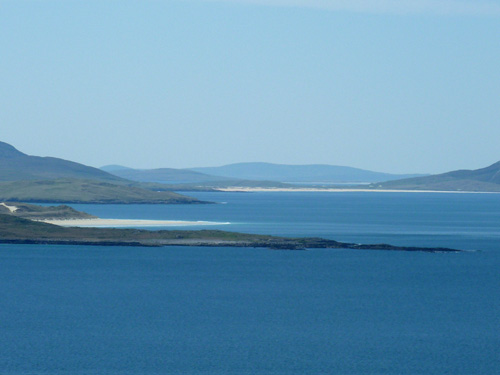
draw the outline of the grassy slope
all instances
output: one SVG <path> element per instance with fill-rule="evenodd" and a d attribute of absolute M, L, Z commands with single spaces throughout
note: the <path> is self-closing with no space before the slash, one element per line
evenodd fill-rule
<path fill-rule="evenodd" d="M 371 187 L 378 187 L 392 189 L 432 190 L 453 191 L 467 191 L 490 192 L 500 192 L 500 161 L 487 167 L 474 170 L 460 170 L 424 177 L 385 182 L 380 184 L 375 184 Z"/>
<path fill-rule="evenodd" d="M 7 206 L 0 205 L 0 214 L 5 214 L 28 219 L 57 219 L 61 220 L 74 219 L 89 219 L 97 217 L 87 213 L 78 211 L 66 205 L 52 206 L 43 206 L 14 202 L 3 202 L 8 206 L 15 206 L 16 210 L 12 213 Z"/>
<path fill-rule="evenodd" d="M 485 182 L 481 181 L 438 177 L 440 178 L 427 178 L 424 182 L 417 179 L 410 179 L 371 185 L 370 187 L 379 188 L 401 190 L 423 190 L 446 191 L 460 191 L 483 192 L 500 192 L 500 184 Z"/>
<path fill-rule="evenodd" d="M 167 204 L 176 203 L 200 203 L 196 199 L 171 192 L 159 192 L 126 185 L 94 180 L 66 179 L 61 179 L 57 180 L 42 180 L 20 181 L 0 182 L 0 201 L 25 202 L 66 203 L 126 203 L 131 204 L 154 203 L 163 203 Z"/>
<path fill-rule="evenodd" d="M 202 183 L 206 182 L 227 180 L 226 178 L 204 174 L 201 173 L 183 169 L 163 168 L 157 169 L 141 170 L 133 169 L 127 168 L 129 169 L 123 169 L 111 171 L 112 174 L 128 180 L 144 182 L 173 183 Z"/>
<path fill-rule="evenodd" d="M 265 247 L 275 249 L 335 248 L 342 248 L 358 250 L 389 250 L 438 252 L 449 251 L 459 251 L 454 249 L 438 248 L 404 247 L 381 244 L 368 244 L 364 245 L 345 243 L 317 238 L 286 238 L 263 235 L 248 234 L 211 230 L 189 231 L 177 230 L 173 231 L 167 230 L 153 231 L 130 229 L 90 228 L 65 228 L 49 224 L 37 222 L 9 215 L 0 214 L 0 243 L 37 243 L 102 245 L 169 246 L 207 246 L 214 247 L 227 246 L 250 247 Z"/>
<path fill-rule="evenodd" d="M 224 177 L 213 176 L 192 171 L 185 169 L 174 169 L 166 168 L 146 170 L 137 170 L 128 168 L 112 171 L 110 173 L 128 180 L 137 181 L 137 186 L 143 187 L 147 189 L 155 189 L 165 191 L 215 191 L 219 188 L 236 187 L 251 187 L 278 188 L 293 187 L 294 185 L 273 181 L 254 180 L 232 179 Z"/>
<path fill-rule="evenodd" d="M 189 231 L 175 230 L 150 231 L 146 230 L 105 228 L 84 228 L 72 227 L 68 228 L 34 221 L 9 215 L 0 214 L 0 240 L 29 240 L 41 242 L 46 241 L 77 241 L 81 243 L 87 242 L 92 243 L 104 241 L 128 244 L 133 243 L 148 245 L 155 245 L 168 244 L 170 240 L 180 242 L 201 241 L 205 243 L 218 242 L 239 242 L 263 244 L 269 240 L 288 241 L 285 239 L 264 235 L 245 234 L 212 230 Z"/>
<path fill-rule="evenodd" d="M 104 181 L 121 181 L 119 177 L 115 176 L 96 168 L 91 167 L 78 163 L 62 159 L 50 157 L 41 157 L 28 155 L 19 151 L 12 146 L 4 142 L 0 142 L 0 181 L 35 180 L 49 180 L 63 178 L 96 179 Z"/>
<path fill-rule="evenodd" d="M 102 203 L 196 203 L 195 199 L 167 191 L 159 192 L 154 190 L 154 186 L 141 186 L 137 183 L 123 179 L 96 168 L 58 158 L 31 156 L 23 153 L 6 143 L 0 141 L 0 200 L 6 201 L 43 202 Z"/>

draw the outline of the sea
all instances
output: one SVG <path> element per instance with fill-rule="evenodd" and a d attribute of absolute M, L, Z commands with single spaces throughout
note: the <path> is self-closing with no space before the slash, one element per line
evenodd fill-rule
<path fill-rule="evenodd" d="M 141 374 L 218 375 L 423 374 L 500 374 L 500 194 L 347 192 L 339 193 L 288 192 L 228 193 L 188 193 L 197 198 L 217 204 L 197 205 L 72 205 L 77 209 L 105 218 L 213 221 L 224 224 L 205 227 L 190 226 L 176 229 L 216 229 L 297 237 L 320 237 L 349 242 L 456 248 L 468 251 L 457 253 L 439 253 L 332 249 L 292 251 L 244 248 L 59 246 L 45 245 L 0 245 L 0 374 L 103 375 Z"/>

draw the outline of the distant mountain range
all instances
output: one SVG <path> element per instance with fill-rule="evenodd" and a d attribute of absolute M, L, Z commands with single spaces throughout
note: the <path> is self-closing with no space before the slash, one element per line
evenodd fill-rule
<path fill-rule="evenodd" d="M 184 182 L 183 188 L 197 184 L 201 186 L 209 186 L 215 189 L 226 187 L 254 187 L 271 188 L 276 187 L 293 188 L 294 185 L 286 183 L 328 185 L 368 182 L 372 182 L 362 187 L 372 189 L 407 190 L 500 192 L 500 161 L 488 167 L 475 170 L 460 170 L 434 175 L 397 175 L 368 171 L 354 168 L 325 165 L 283 165 L 264 163 L 242 163 L 216 167 L 185 169 L 167 169 L 137 170 L 119 166 L 109 166 L 105 168 L 118 176 L 132 180 L 171 183 Z"/>
<path fill-rule="evenodd" d="M 269 187 L 274 182 L 278 183 L 315 184 L 325 184 L 366 183 L 421 176 L 414 174 L 406 174 L 400 175 L 376 172 L 349 167 L 326 165 L 285 165 L 266 163 L 239 163 L 216 167 L 210 167 L 183 169 L 162 168 L 158 169 L 133 169 L 116 165 L 105 166 L 100 168 L 117 176 L 136 181 L 169 183 L 173 184 L 180 183 L 208 183 L 212 186 L 223 185 L 237 185 L 239 180 L 241 186 L 246 186 L 251 182 L 254 187 L 256 181 L 264 182 Z M 246 181 L 246 185 L 241 185 L 242 180 Z"/>
<path fill-rule="evenodd" d="M 134 169 L 122 166 L 114 165 L 101 167 L 102 170 L 110 173 L 116 176 L 130 180 L 144 182 L 148 182 L 174 184 L 183 184 L 203 182 L 216 182 L 227 181 L 228 178 L 210 175 L 203 173 L 197 172 L 187 169 L 162 168 L 156 169 Z"/>
<path fill-rule="evenodd" d="M 140 170 L 114 165 L 98 169 L 58 158 L 31 156 L 23 153 L 7 143 L 0 142 L 0 201 L 96 203 L 200 203 L 196 200 L 167 190 L 194 189 L 199 186 L 203 188 L 242 187 L 293 187 L 286 183 L 326 185 L 367 182 L 366 188 L 396 190 L 471 191 L 500 192 L 500 161 L 487 167 L 475 170 L 459 170 L 436 175 L 424 176 L 387 174 L 348 167 L 324 165 L 284 165 L 265 163 L 242 163 L 216 167 L 185 169 L 164 168 L 147 170 Z"/>
<path fill-rule="evenodd" d="M 500 161 L 487 167 L 474 170 L 458 170 L 440 174 L 417 178 L 412 178 L 374 184 L 370 187 L 387 189 L 408 190 L 422 190 L 445 191 L 470 191 L 493 192 L 500 192 Z"/>
<path fill-rule="evenodd" d="M 190 170 L 197 172 L 234 179 L 261 180 L 266 180 L 277 181 L 287 183 L 328 184 L 351 183 L 365 183 L 383 181 L 422 176 L 422 174 L 393 174 L 377 172 L 350 167 L 319 164 L 303 165 L 287 165 L 256 162 L 254 163 L 239 163 L 216 167 L 191 168 Z"/>
<path fill-rule="evenodd" d="M 0 142 L 0 201 L 40 202 L 55 203 L 61 202 L 84 203 L 199 203 L 198 200 L 168 191 L 161 191 L 155 186 L 151 186 L 151 189 L 145 188 L 139 183 L 127 180 L 98 169 L 58 158 L 31 156 L 23 153 L 7 143 Z"/>

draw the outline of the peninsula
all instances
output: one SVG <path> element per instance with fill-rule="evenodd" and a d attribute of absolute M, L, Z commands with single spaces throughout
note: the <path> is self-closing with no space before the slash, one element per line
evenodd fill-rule
<path fill-rule="evenodd" d="M 264 248 L 285 250 L 326 249 L 379 250 L 437 252 L 458 252 L 461 250 L 446 248 L 408 247 L 385 244 L 362 244 L 346 243 L 319 238 L 290 238 L 265 235 L 248 234 L 216 230 L 164 230 L 154 231 L 133 229 L 74 227 L 64 227 L 39 221 L 27 219 L 15 214 L 15 206 L 3 203 L 0 208 L 5 209 L 0 215 L 0 243 L 21 244 L 87 245 L 114 246 L 145 246 L 149 247 L 176 246 L 234 247 Z M 37 215 L 37 220 L 43 219 L 43 215 Z M 60 206 L 59 211 L 65 210 L 64 206 Z"/>

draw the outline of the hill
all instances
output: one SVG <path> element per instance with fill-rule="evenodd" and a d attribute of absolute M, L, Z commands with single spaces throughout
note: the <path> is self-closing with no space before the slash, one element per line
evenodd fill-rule
<path fill-rule="evenodd" d="M 148 203 L 152 204 L 185 203 L 200 203 L 198 200 L 168 191 L 158 191 L 157 187 L 153 185 L 143 186 L 139 183 L 130 181 L 98 169 L 58 158 L 31 156 L 23 153 L 7 143 L 0 142 L 0 201 L 66 203 Z"/>
<path fill-rule="evenodd" d="M 87 213 L 78 211 L 66 205 L 52 206 L 42 206 L 23 203 L 5 202 L 0 202 L 0 214 L 4 214 L 34 220 L 38 220 L 59 219 L 57 220 L 91 219 L 96 217 Z"/>
<path fill-rule="evenodd" d="M 59 203 L 84 203 L 107 204 L 169 204 L 202 203 L 194 198 L 189 197 L 168 191 L 154 191 L 126 185 L 94 180 L 68 179 L 60 179 L 56 180 L 38 180 L 20 181 L 0 182 L 0 201 L 20 202 Z"/>
<path fill-rule="evenodd" d="M 500 192 L 500 161 L 487 167 L 474 170 L 458 170 L 440 174 L 417 178 L 404 179 L 376 184 L 371 185 L 371 187 L 387 189 L 406 190 L 425 190 L 448 191 L 466 191 L 489 192 Z"/>
<path fill-rule="evenodd" d="M 102 167 L 101 169 L 119 177 L 133 181 L 162 183 L 167 184 L 183 184 L 205 182 L 221 182 L 227 180 L 227 178 L 217 176 L 213 176 L 198 172 L 193 171 L 186 169 L 162 168 L 156 169 L 135 169 L 113 165 Z"/>
<path fill-rule="evenodd" d="M 66 178 L 90 179 L 106 181 L 120 181 L 120 178 L 97 168 L 90 167 L 85 165 L 57 158 L 32 156 L 22 153 L 12 146 L 4 142 L 0 142 L 0 181 L 39 180 Z"/>
<path fill-rule="evenodd" d="M 150 190 L 163 191 L 215 191 L 220 188 L 237 187 L 281 188 L 294 186 L 292 185 L 274 181 L 232 179 L 225 177 L 215 176 L 193 171 L 186 169 L 163 168 L 157 169 L 134 169 L 117 165 L 108 165 L 100 168 L 110 173 L 122 178 L 140 183 L 140 186 Z"/>
<path fill-rule="evenodd" d="M 122 170 L 134 170 L 131 168 L 119 165 L 107 165 L 100 168 L 98 168 L 109 173 Z"/>
<path fill-rule="evenodd" d="M 384 173 L 371 171 L 350 167 L 329 165 L 286 165 L 267 163 L 238 163 L 217 167 L 213 167 L 191 168 L 192 171 L 233 179 L 278 181 L 286 183 L 313 184 L 359 183 L 364 183 L 393 180 L 411 177 L 422 176 L 423 175 L 401 175 Z"/>

